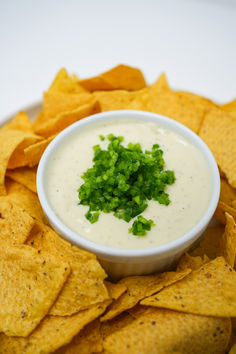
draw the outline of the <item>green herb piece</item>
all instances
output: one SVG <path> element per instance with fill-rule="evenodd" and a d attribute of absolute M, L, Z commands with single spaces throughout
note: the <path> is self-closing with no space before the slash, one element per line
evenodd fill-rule
<path fill-rule="evenodd" d="M 113 213 L 115 217 L 122 219 L 128 222 L 133 218 L 141 214 L 148 207 L 148 200 L 154 200 L 167 206 L 170 202 L 169 196 L 165 191 L 166 186 L 174 183 L 175 179 L 174 171 L 164 170 L 164 165 L 163 152 L 157 143 L 153 145 L 151 151 L 143 151 L 139 143 L 129 143 L 127 147 L 121 144 L 124 139 L 121 135 L 117 137 L 110 133 L 107 137 L 109 143 L 107 149 L 102 149 L 99 144 L 94 146 L 93 166 L 86 171 L 82 176 L 84 182 L 78 190 L 78 195 L 80 200 L 79 204 L 89 206 L 89 210 L 86 214 L 86 218 L 92 223 L 96 222 L 99 218 L 99 212 Z M 133 224 L 131 231 L 134 235 L 143 236 L 154 225 L 152 221 L 144 219 L 140 216 Z M 103 135 L 99 138 L 103 141 Z"/>
<path fill-rule="evenodd" d="M 153 225 L 154 226 L 155 226 L 154 221 L 150 219 L 148 220 L 142 216 L 138 216 L 136 220 L 134 222 L 132 226 L 129 230 L 129 233 L 134 233 L 132 234 L 138 236 L 142 236 L 146 235 L 146 231 L 149 231 Z"/>
<path fill-rule="evenodd" d="M 105 137 L 103 135 L 99 135 L 100 140 L 103 141 L 105 140 Z"/>

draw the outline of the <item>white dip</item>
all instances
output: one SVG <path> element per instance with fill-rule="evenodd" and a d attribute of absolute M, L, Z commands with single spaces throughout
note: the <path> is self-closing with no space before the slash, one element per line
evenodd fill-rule
<path fill-rule="evenodd" d="M 55 213 L 71 230 L 88 239 L 97 243 L 118 248 L 135 249 L 149 248 L 164 244 L 176 239 L 191 229 L 201 218 L 205 212 L 209 202 L 211 191 L 210 171 L 201 152 L 195 147 L 178 134 L 160 127 L 153 123 L 135 122 L 108 123 L 91 128 L 84 128 L 62 143 L 53 155 L 47 169 L 47 193 L 51 206 Z M 142 214 L 145 218 L 153 220 L 156 225 L 142 237 L 132 235 L 128 231 L 135 219 L 133 219 L 128 223 L 115 217 L 111 214 L 101 213 L 98 221 L 92 225 L 85 216 L 89 206 L 78 205 L 78 189 L 83 182 L 81 176 L 88 168 L 92 167 L 93 145 L 100 144 L 103 149 L 109 144 L 100 140 L 99 135 L 106 135 L 111 134 L 124 136 L 123 144 L 139 142 L 143 150 L 151 149 L 153 144 L 157 143 L 164 152 L 165 168 L 174 171 L 176 179 L 175 183 L 164 190 L 169 194 L 171 202 L 168 206 L 162 205 L 155 201 L 149 201 L 147 209 Z"/>

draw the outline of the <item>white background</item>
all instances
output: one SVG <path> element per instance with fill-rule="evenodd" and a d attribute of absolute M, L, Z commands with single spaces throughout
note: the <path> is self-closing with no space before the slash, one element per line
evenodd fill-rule
<path fill-rule="evenodd" d="M 0 121 L 9 114 L 36 101 L 41 99 L 43 90 L 47 88 L 59 69 L 64 66 L 71 72 L 75 72 L 82 78 L 100 73 L 120 63 L 130 64 L 143 70 L 148 83 L 152 83 L 161 72 L 165 71 L 172 87 L 187 90 L 204 95 L 219 102 L 224 102 L 236 97 L 236 0 L 230 0 L 93 0 L 0 0 Z"/>

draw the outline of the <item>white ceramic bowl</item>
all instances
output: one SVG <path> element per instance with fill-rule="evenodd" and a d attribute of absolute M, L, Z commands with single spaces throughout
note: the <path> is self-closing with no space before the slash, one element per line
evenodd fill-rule
<path fill-rule="evenodd" d="M 169 118 L 159 115 L 142 111 L 127 111 L 123 110 L 96 114 L 80 121 L 72 125 L 60 133 L 50 144 L 45 151 L 39 164 L 37 175 L 37 185 L 38 195 L 43 209 L 48 218 L 51 225 L 60 235 L 72 243 L 82 248 L 95 253 L 111 279 L 117 279 L 125 276 L 141 274 L 149 274 L 155 272 L 160 272 L 166 270 L 171 269 L 183 253 L 198 242 L 212 217 L 218 202 L 220 190 L 220 181 L 219 172 L 214 157 L 204 142 L 193 132 L 181 124 Z M 210 170 L 212 189 L 212 193 L 209 204 L 205 213 L 199 222 L 188 232 L 172 242 L 156 247 L 145 249 L 128 250 L 109 247 L 98 244 L 87 239 L 75 233 L 60 220 L 55 214 L 48 201 L 45 189 L 46 179 L 45 177 L 48 164 L 52 155 L 59 146 L 66 139 L 77 130 L 95 124 L 99 121 L 133 120 L 156 122 L 158 125 L 176 132 L 197 147 L 202 153 L 206 160 Z"/>

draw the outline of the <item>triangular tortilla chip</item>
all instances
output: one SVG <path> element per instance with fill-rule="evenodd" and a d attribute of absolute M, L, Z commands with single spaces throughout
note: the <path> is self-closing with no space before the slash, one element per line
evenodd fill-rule
<path fill-rule="evenodd" d="M 143 300 L 140 304 L 166 308 L 194 314 L 209 316 L 230 317 L 236 317 L 236 273 L 225 261 L 223 257 L 219 257 L 214 260 L 204 265 L 199 269 L 194 271 L 178 282 L 164 289 L 156 295 L 150 297 Z"/>
<path fill-rule="evenodd" d="M 48 312 L 56 298 L 69 274 L 70 270 L 68 264 L 54 258 L 40 255 L 35 249 L 25 245 L 12 246 L 0 240 L 0 282 L 1 286 L 0 297 L 0 331 L 11 336 L 28 336 Z"/>
<path fill-rule="evenodd" d="M 41 251 L 42 254 L 48 253 L 63 261 L 68 262 L 71 268 L 71 273 L 57 300 L 50 311 L 50 315 L 64 316 L 71 315 L 81 310 L 88 308 L 94 304 L 101 302 L 109 298 L 108 293 L 103 281 L 106 276 L 106 274 L 96 259 L 95 255 L 80 249 L 70 244 L 57 235 L 51 228 L 38 223 L 32 231 L 30 236 L 27 241 L 27 244 Z"/>
<path fill-rule="evenodd" d="M 159 291 L 166 286 L 175 282 L 185 277 L 191 271 L 188 269 L 181 272 L 170 272 L 158 274 L 147 276 L 133 276 L 125 278 L 120 280 L 118 284 L 123 284 L 127 287 L 127 291 L 119 297 L 117 301 L 113 302 L 108 309 L 107 313 L 101 318 L 101 321 L 106 321 L 111 319 L 120 314 L 120 313 L 133 307 L 141 300 L 146 297 Z"/>

